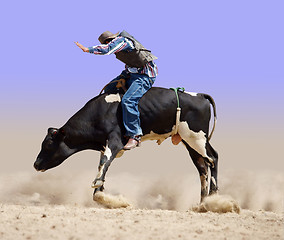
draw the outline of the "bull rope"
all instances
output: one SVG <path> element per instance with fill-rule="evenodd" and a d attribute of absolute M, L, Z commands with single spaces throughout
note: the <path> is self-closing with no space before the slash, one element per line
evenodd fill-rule
<path fill-rule="evenodd" d="M 175 93 L 177 98 L 177 106 L 176 119 L 176 123 L 174 131 L 173 130 L 174 135 L 177 134 L 180 122 L 181 109 L 180 106 L 178 94 L 178 91 L 184 92 L 185 90 L 185 88 L 181 88 L 180 87 L 176 88 L 171 88 L 169 89 L 174 90 Z"/>

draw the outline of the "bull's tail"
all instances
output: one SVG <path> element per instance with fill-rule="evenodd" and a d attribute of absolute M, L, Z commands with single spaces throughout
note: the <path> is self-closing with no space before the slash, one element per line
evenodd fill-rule
<path fill-rule="evenodd" d="M 211 133 L 209 134 L 208 141 L 210 140 L 212 136 L 215 129 L 216 124 L 217 120 L 216 107 L 215 101 L 213 99 L 210 95 L 206 94 L 202 94 L 206 100 L 207 99 L 209 101 L 213 108 L 214 120 L 213 127 Z"/>

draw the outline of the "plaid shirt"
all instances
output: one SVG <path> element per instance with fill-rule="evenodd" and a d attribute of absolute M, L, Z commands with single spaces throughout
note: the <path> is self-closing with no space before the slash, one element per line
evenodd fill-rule
<path fill-rule="evenodd" d="M 98 55 L 107 55 L 114 54 L 118 52 L 123 50 L 127 50 L 130 51 L 134 49 L 134 46 L 131 40 L 127 40 L 129 39 L 119 36 L 115 38 L 108 44 L 103 44 L 91 47 L 88 48 L 90 53 L 92 53 Z M 158 70 L 156 64 L 152 61 L 146 64 L 143 68 L 137 68 L 133 67 L 125 66 L 127 70 L 131 73 L 136 73 L 149 75 L 147 76 L 151 77 L 156 77 L 158 74 Z"/>

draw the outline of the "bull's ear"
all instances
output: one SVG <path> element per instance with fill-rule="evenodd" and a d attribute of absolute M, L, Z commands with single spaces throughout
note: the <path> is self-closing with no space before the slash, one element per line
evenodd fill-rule
<path fill-rule="evenodd" d="M 54 128 L 49 128 L 48 131 L 48 135 L 50 135 L 53 139 L 58 133 L 58 129 Z"/>

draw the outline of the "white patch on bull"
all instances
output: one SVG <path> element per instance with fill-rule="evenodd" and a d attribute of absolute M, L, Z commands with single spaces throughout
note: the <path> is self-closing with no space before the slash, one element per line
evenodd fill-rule
<path fill-rule="evenodd" d="M 104 165 L 103 163 L 103 165 L 99 167 L 99 171 L 96 177 L 96 179 L 100 178 L 102 176 L 105 163 Z"/>
<path fill-rule="evenodd" d="M 206 157 L 212 164 L 214 163 L 212 159 L 207 155 L 206 149 L 206 145 L 207 139 L 206 140 L 206 135 L 201 129 L 199 132 L 195 132 L 190 129 L 187 122 L 180 122 L 178 132 L 182 139 L 186 141 L 189 146 L 199 153 L 202 157 Z"/>
<path fill-rule="evenodd" d="M 165 140 L 172 135 L 173 135 L 173 132 L 175 128 L 175 126 L 174 124 L 172 131 L 168 133 L 163 134 L 159 134 L 155 133 L 152 131 L 150 133 L 143 136 L 142 135 L 141 141 L 152 140 L 157 140 L 158 145 L 159 145 Z"/>
<path fill-rule="evenodd" d="M 214 177 L 211 177 L 212 184 L 213 183 L 216 187 L 216 181 Z"/>
<path fill-rule="evenodd" d="M 201 186 L 202 190 L 203 190 L 207 189 L 208 185 L 208 182 L 206 180 L 208 176 L 207 173 L 206 175 L 202 175 L 200 176 Z"/>
<path fill-rule="evenodd" d="M 102 186 L 103 186 L 104 182 L 101 180 L 96 180 L 98 181 L 95 180 L 92 184 L 92 186 L 90 187 L 94 188 L 98 188 Z"/>
<path fill-rule="evenodd" d="M 112 153 L 109 147 L 108 148 L 108 144 L 107 143 L 105 149 L 104 154 L 107 158 L 107 160 L 111 160 L 110 159 L 112 155 Z"/>
<path fill-rule="evenodd" d="M 192 92 L 185 92 L 187 91 L 183 92 L 186 93 L 192 96 L 197 96 L 198 93 Z"/>
<path fill-rule="evenodd" d="M 92 186 L 90 187 L 95 188 L 97 188 L 102 186 L 103 185 L 103 181 L 101 180 L 96 180 L 98 179 L 102 176 L 103 172 L 103 171 L 105 164 L 104 164 L 100 166 L 99 167 L 99 171 L 97 175 L 95 180 L 92 182 Z"/>
<path fill-rule="evenodd" d="M 119 94 L 119 93 L 115 94 L 112 94 L 108 95 L 105 97 L 105 101 L 108 103 L 119 102 L 121 102 L 121 98 Z"/>

